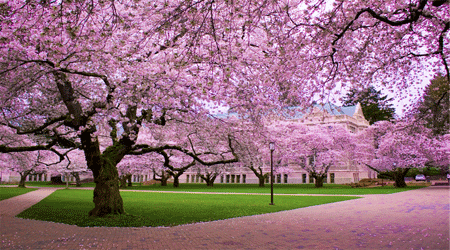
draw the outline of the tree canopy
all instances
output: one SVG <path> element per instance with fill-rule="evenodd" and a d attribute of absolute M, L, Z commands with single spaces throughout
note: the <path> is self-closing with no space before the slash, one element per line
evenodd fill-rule
<path fill-rule="evenodd" d="M 343 106 L 351 106 L 360 103 L 365 117 L 371 125 L 378 121 L 386 120 L 390 120 L 394 118 L 395 113 L 395 109 L 390 102 L 392 102 L 392 98 L 390 98 L 386 95 L 382 95 L 381 91 L 376 90 L 373 86 L 369 86 L 368 88 L 360 90 L 356 89 L 351 89 L 346 95 L 343 102 Z"/>
<path fill-rule="evenodd" d="M 412 111 L 414 116 L 418 119 L 422 119 L 426 121 L 426 126 L 432 130 L 435 135 L 443 135 L 450 132 L 450 84 L 448 80 L 445 76 L 438 74 L 435 78 L 431 80 L 429 84 L 426 88 L 421 98 Z"/>
<path fill-rule="evenodd" d="M 13 129 L 16 137 L 33 135 L 41 138 L 24 147 L 1 142 L 0 153 L 73 148 L 83 150 L 88 168 L 93 172 L 96 184 L 94 195 L 95 207 L 89 215 L 98 216 L 124 213 L 119 191 L 117 165 L 126 155 L 150 153 L 168 149 L 186 153 L 198 162 L 212 163 L 191 151 L 178 145 L 153 145 L 136 143 L 142 127 L 164 126 L 170 121 L 184 123 L 207 116 L 206 104 L 227 106 L 237 111 L 261 112 L 294 102 L 308 107 L 315 98 L 326 99 L 340 91 L 336 86 L 349 87 L 383 81 L 390 89 L 406 89 L 416 84 L 416 80 L 424 71 L 443 72 L 449 77 L 449 5 L 442 1 L 417 0 L 410 2 L 386 1 L 256 1 L 252 0 L 232 1 L 192 1 L 188 0 L 162 1 L 59 1 L 20 0 L 0 2 L 0 86 L 1 130 Z M 224 161 L 239 160 L 234 156 Z M 102 143 L 106 136 L 110 144 Z"/>

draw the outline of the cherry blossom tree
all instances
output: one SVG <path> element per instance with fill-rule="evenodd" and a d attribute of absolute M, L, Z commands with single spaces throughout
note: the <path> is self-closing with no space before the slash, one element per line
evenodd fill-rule
<path fill-rule="evenodd" d="M 396 187 L 407 187 L 404 178 L 410 169 L 415 168 L 421 169 L 427 166 L 431 166 L 437 164 L 448 164 L 448 153 L 444 152 L 446 143 L 444 138 L 437 138 L 432 136 L 432 131 L 428 129 L 418 122 L 414 120 L 409 122 L 399 121 L 395 123 L 385 122 L 380 122 L 365 131 L 365 138 L 371 141 L 367 142 L 366 155 L 360 158 L 366 160 L 366 165 L 371 169 L 378 172 L 387 172 L 394 178 Z"/>
<path fill-rule="evenodd" d="M 272 138 L 276 141 L 277 147 L 283 153 L 279 155 L 285 161 L 287 166 L 292 165 L 298 165 L 309 173 L 315 180 L 315 187 L 323 187 L 323 179 L 326 178 L 328 172 L 331 167 L 346 164 L 351 164 L 352 155 L 356 148 L 354 135 L 340 125 L 319 125 L 311 127 L 307 127 L 299 124 L 292 123 L 288 123 L 283 126 L 272 126 Z"/>
<path fill-rule="evenodd" d="M 47 150 L 57 146 L 61 148 L 77 148 L 84 151 L 87 166 L 93 173 L 96 184 L 94 192 L 94 209 L 88 214 L 95 216 L 123 213 L 123 203 L 119 193 L 117 165 L 130 152 L 141 154 L 171 149 L 189 155 L 200 163 L 208 163 L 184 147 L 171 144 L 157 146 L 136 144 L 142 126 L 165 126 L 167 120 L 184 121 L 204 112 L 205 102 L 217 106 L 228 106 L 239 112 L 272 108 L 294 101 L 306 106 L 317 96 L 326 98 L 327 93 L 336 92 L 335 86 L 349 82 L 368 83 L 381 78 L 386 79 L 390 86 L 411 86 L 418 75 L 427 67 L 434 71 L 442 71 L 449 75 L 448 62 L 448 5 L 437 1 L 418 0 L 405 3 L 379 1 L 368 3 L 364 1 L 307 2 L 301 1 L 282 2 L 274 1 L 151 1 L 10 1 L 0 4 L 0 89 L 1 125 L 15 130 L 16 134 L 43 134 L 47 140 L 25 147 L 1 145 L 0 152 Z M 111 144 L 102 147 L 100 136 L 111 136 Z"/>
<path fill-rule="evenodd" d="M 329 94 L 340 96 L 341 89 L 366 88 L 372 84 L 398 92 L 402 92 L 418 86 L 426 74 L 440 73 L 450 80 L 449 59 L 450 50 L 448 33 L 450 28 L 449 14 L 450 8 L 447 1 L 439 0 L 387 1 L 351 1 L 337 0 L 335 1 L 289 1 L 283 10 L 287 18 L 281 18 L 274 24 L 279 26 L 281 30 L 272 29 L 271 37 L 281 37 L 276 34 L 283 34 L 284 40 L 276 43 L 288 57 L 288 63 L 296 66 L 289 69 L 291 78 L 285 89 L 295 96 L 306 89 L 311 93 L 324 99 L 330 98 Z"/>
<path fill-rule="evenodd" d="M 230 70 L 223 64 L 217 65 L 202 62 L 213 61 L 217 58 L 208 58 L 209 52 L 204 54 L 206 48 L 196 48 L 205 35 L 210 42 L 213 37 L 203 29 L 200 15 L 186 10 L 195 8 L 181 1 L 168 4 L 164 1 L 151 4 L 133 1 L 113 2 L 96 1 L 90 2 L 71 2 L 13 1 L 1 4 L 1 69 L 2 109 L 2 125 L 16 130 L 16 134 L 43 134 L 48 140 L 25 148 L 2 145 L 1 152 L 42 150 L 49 149 L 56 145 L 65 148 L 78 148 L 84 151 L 88 167 L 93 173 L 96 184 L 94 191 L 94 209 L 88 214 L 95 216 L 123 213 L 123 204 L 118 187 L 118 175 L 116 166 L 126 154 L 133 150 L 141 126 L 145 123 L 165 126 L 165 119 L 178 119 L 199 113 L 204 102 L 222 95 L 225 86 L 230 86 L 230 101 L 237 98 L 231 89 L 238 86 L 228 82 L 214 83 L 209 80 Z M 102 149 L 99 140 L 100 126 L 106 127 L 113 143 Z M 196 18 L 197 22 L 186 22 L 190 27 L 179 25 L 183 15 Z M 161 150 L 157 148 L 145 147 L 147 152 Z M 230 28 L 217 25 L 217 31 Z M 211 48 L 223 48 L 226 53 L 226 48 L 215 44 Z M 201 4 L 206 10 L 212 4 Z M 212 70 L 204 69 L 204 65 L 210 65 Z M 229 59 L 218 56 L 225 63 Z M 208 10 L 205 15 L 214 18 Z M 234 43 L 230 40 L 224 44 Z"/>
<path fill-rule="evenodd" d="M 238 155 L 240 164 L 245 168 L 247 168 L 253 172 L 258 179 L 259 187 L 264 187 L 266 178 L 271 174 L 267 170 L 267 166 L 270 166 L 270 153 L 269 146 L 270 138 L 267 130 L 261 121 L 256 121 L 250 122 L 243 119 L 235 119 L 233 127 L 237 128 L 234 134 L 236 153 Z"/>
<path fill-rule="evenodd" d="M 81 187 L 81 181 L 80 174 L 84 173 L 88 173 L 91 171 L 87 167 L 86 161 L 84 155 L 84 154 L 81 150 L 75 149 L 76 150 L 70 149 L 72 150 L 66 150 L 63 155 L 64 159 L 53 167 L 53 171 L 63 175 L 67 178 L 71 175 L 75 178 L 75 182 L 77 187 Z M 63 149 L 58 149 L 58 152 L 63 152 Z"/>
<path fill-rule="evenodd" d="M 209 167 L 196 165 L 194 168 L 200 178 L 205 181 L 207 186 L 209 187 L 213 187 L 215 181 L 218 176 L 223 173 L 226 168 L 227 167 L 223 164 L 211 166 Z"/>

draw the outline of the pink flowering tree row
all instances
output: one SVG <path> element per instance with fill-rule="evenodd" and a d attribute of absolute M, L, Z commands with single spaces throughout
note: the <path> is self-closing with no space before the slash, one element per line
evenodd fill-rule
<path fill-rule="evenodd" d="M 365 142 L 359 150 L 360 159 L 366 166 L 375 171 L 379 172 L 386 172 L 391 175 L 395 182 L 396 187 L 407 187 L 404 179 L 409 170 L 413 168 L 421 169 L 432 166 L 443 168 L 448 168 L 450 156 L 448 150 L 449 139 L 448 136 L 433 136 L 432 131 L 421 124 L 420 121 L 412 120 L 410 121 L 399 121 L 395 123 L 387 122 L 378 122 L 366 130 L 361 139 Z"/>
<path fill-rule="evenodd" d="M 25 147 L 0 144 L 1 153 L 47 150 L 58 148 L 78 148 L 84 152 L 87 166 L 93 173 L 96 184 L 94 191 L 94 209 L 88 214 L 95 216 L 124 213 L 123 203 L 119 193 L 117 164 L 129 153 L 141 154 L 166 150 L 176 150 L 192 157 L 202 164 L 211 164 L 202 159 L 207 151 L 196 153 L 172 144 L 155 146 L 136 143 L 143 126 L 164 126 L 168 120 L 184 121 L 205 113 L 205 102 L 217 106 L 229 106 L 237 111 L 262 110 L 296 102 L 306 107 L 315 97 L 324 98 L 340 90 L 333 88 L 339 84 L 367 84 L 384 78 L 391 88 L 414 86 L 418 75 L 426 70 L 446 72 L 449 77 L 448 54 L 449 6 L 441 1 L 416 0 L 411 2 L 383 1 L 288 2 L 268 1 L 151 1 L 18 1 L 0 3 L 0 85 L 1 129 L 12 128 L 17 136 L 26 134 L 43 136 L 47 139 Z M 101 146 L 102 136 L 110 136 L 110 144 Z M 233 144 L 229 137 L 227 146 Z"/>

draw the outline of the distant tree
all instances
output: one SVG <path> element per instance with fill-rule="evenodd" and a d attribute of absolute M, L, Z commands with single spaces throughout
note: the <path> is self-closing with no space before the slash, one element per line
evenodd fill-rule
<path fill-rule="evenodd" d="M 331 167 L 350 164 L 354 158 L 354 154 L 356 147 L 354 135 L 341 126 L 337 125 L 317 126 L 309 127 L 299 124 L 291 124 L 285 127 L 279 126 L 272 126 L 271 136 L 282 154 L 278 155 L 285 164 L 285 165 L 292 164 L 298 165 L 303 169 L 308 172 L 311 177 L 315 179 L 315 187 L 319 188 L 323 186 L 324 182 Z M 278 172 L 282 172 L 281 168 Z"/>
<path fill-rule="evenodd" d="M 351 89 L 344 98 L 343 106 L 350 106 L 355 105 L 359 102 L 360 103 L 365 117 L 371 125 L 378 121 L 386 120 L 390 120 L 394 117 L 395 111 L 391 104 L 392 98 L 388 98 L 387 96 L 376 90 L 373 86 L 369 86 L 368 88 L 364 89 Z"/>
<path fill-rule="evenodd" d="M 426 121 L 426 126 L 432 130 L 434 135 L 442 135 L 447 133 L 450 129 L 450 99 L 449 94 L 450 88 L 447 76 L 445 76 L 438 74 L 431 80 L 429 85 L 427 86 L 421 99 L 418 103 L 415 109 L 415 115 L 418 119 L 422 119 Z"/>
<path fill-rule="evenodd" d="M 361 139 L 366 141 L 365 147 L 359 147 L 359 158 L 366 166 L 380 174 L 389 175 L 395 182 L 395 186 L 400 188 L 406 187 L 405 178 L 411 168 L 423 169 L 428 166 L 435 167 L 448 165 L 449 161 L 449 154 L 448 145 L 450 145 L 448 137 L 436 137 L 431 135 L 431 130 L 425 127 L 417 121 L 413 120 L 411 121 L 397 121 L 396 123 L 386 122 L 380 122 L 365 130 Z"/>

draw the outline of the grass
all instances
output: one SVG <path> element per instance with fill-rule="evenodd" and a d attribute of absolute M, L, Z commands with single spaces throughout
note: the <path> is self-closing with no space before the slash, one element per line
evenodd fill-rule
<path fill-rule="evenodd" d="M 120 192 L 124 202 L 124 208 L 127 214 L 118 216 L 112 216 L 108 218 L 91 218 L 86 215 L 94 206 L 92 199 L 93 194 L 92 190 L 59 190 L 17 216 L 23 218 L 50 221 L 87 227 L 98 226 L 121 227 L 137 227 L 148 226 L 152 227 L 163 226 L 172 226 L 191 223 L 220 220 L 230 218 L 275 212 L 323 204 L 354 199 L 359 197 L 339 196 L 274 196 L 274 206 L 268 205 L 271 196 L 263 195 L 246 195 L 238 194 L 234 195 L 204 194 L 155 193 L 141 192 Z"/>
<path fill-rule="evenodd" d="M 411 190 L 425 187 L 425 185 L 413 186 L 412 185 L 405 188 L 395 188 L 391 186 L 384 186 L 368 188 L 353 188 L 347 185 L 333 184 L 324 184 L 324 187 L 320 188 L 314 187 L 314 184 L 274 184 L 274 194 L 325 194 L 354 195 L 377 194 L 388 194 Z M 158 184 L 149 186 L 140 186 L 136 184 L 132 187 L 127 187 L 127 190 L 143 190 L 166 191 L 176 191 L 199 192 L 214 192 L 237 193 L 270 193 L 270 185 L 266 185 L 264 188 L 260 188 L 257 184 L 214 184 L 214 187 L 207 187 L 205 184 L 181 183 L 179 188 L 174 188 L 172 184 L 169 184 L 165 187 Z"/>
<path fill-rule="evenodd" d="M 5 187 L 0 187 L 0 201 L 3 200 L 16 196 L 21 195 L 35 190 L 37 189 L 31 188 L 23 188 Z"/>
<path fill-rule="evenodd" d="M 393 185 L 387 186 L 353 188 L 347 185 L 333 184 L 324 184 L 324 187 L 315 189 L 314 184 L 274 184 L 274 194 L 324 194 L 347 195 L 383 194 L 388 194 L 411 190 L 425 187 L 429 185 L 429 183 L 409 183 L 407 188 L 393 188 Z M 166 186 L 162 186 L 159 184 L 147 186 L 143 186 L 139 183 L 133 183 L 133 187 L 128 187 L 123 190 L 142 190 L 165 191 L 207 192 L 241 193 L 270 193 L 270 184 L 266 184 L 265 188 L 261 188 L 256 184 L 214 184 L 214 187 L 208 187 L 203 183 L 180 183 L 180 187 L 176 188 L 170 183 Z M 64 187 L 67 185 L 51 185 L 51 182 L 27 182 L 26 186 L 47 187 Z M 95 183 L 91 182 L 92 183 L 85 183 L 80 187 L 95 187 Z M 71 188 L 76 186 L 68 186 Z"/>
<path fill-rule="evenodd" d="M 28 187 L 30 186 L 37 187 L 59 187 L 63 188 L 66 187 L 66 183 L 59 185 L 52 185 L 50 181 L 29 181 L 24 184 Z M 89 182 L 91 183 L 84 183 L 80 186 L 83 187 L 95 187 L 95 183 L 93 182 Z M 19 184 L 1 184 L 4 185 L 15 185 L 17 186 Z M 69 185 L 69 187 L 74 187 L 73 185 Z M 75 183 L 73 182 L 68 182 L 71 183 Z"/>

